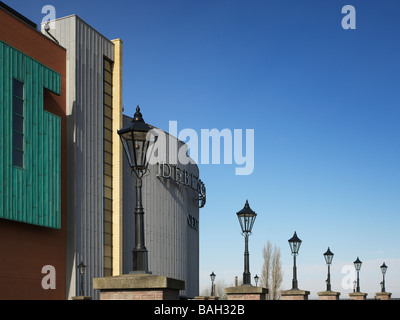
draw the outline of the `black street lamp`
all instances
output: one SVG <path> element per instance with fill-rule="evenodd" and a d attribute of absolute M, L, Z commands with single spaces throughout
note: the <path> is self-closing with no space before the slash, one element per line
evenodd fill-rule
<path fill-rule="evenodd" d="M 79 265 L 77 266 L 80 276 L 80 296 L 84 296 L 83 282 L 84 272 L 85 274 L 86 265 L 84 265 L 82 261 L 81 261 Z"/>
<path fill-rule="evenodd" d="M 381 292 L 385 292 L 385 275 L 388 267 L 387 267 L 384 262 L 383 264 L 380 268 L 383 276 L 382 287 L 381 285 L 382 289 Z"/>
<path fill-rule="evenodd" d="M 324 253 L 324 257 L 327 265 L 328 267 L 328 275 L 326 283 L 327 283 L 327 291 L 331 291 L 330 273 L 330 266 L 332 262 L 334 254 L 331 252 L 329 246 L 327 252 Z"/>
<path fill-rule="evenodd" d="M 251 275 L 249 269 L 249 259 L 248 242 L 248 238 L 251 233 L 257 214 L 251 209 L 247 199 L 245 205 L 241 211 L 237 212 L 237 216 L 242 230 L 242 234 L 245 238 L 245 245 L 244 262 L 243 285 L 251 285 Z"/>
<path fill-rule="evenodd" d="M 254 278 L 256 286 L 257 288 L 258 284 L 259 278 L 257 274 Z"/>
<path fill-rule="evenodd" d="M 298 290 L 297 272 L 296 263 L 296 257 L 297 255 L 302 242 L 297 236 L 296 232 L 295 232 L 293 237 L 292 238 L 288 240 L 293 257 L 294 260 L 293 271 L 292 290 Z"/>
<path fill-rule="evenodd" d="M 210 275 L 211 280 L 212 284 L 211 289 L 211 296 L 214 296 L 215 292 L 214 294 L 214 283 L 216 275 L 215 275 L 213 271 Z"/>
<path fill-rule="evenodd" d="M 356 292 L 360 292 L 360 287 L 359 276 L 359 272 L 361 268 L 362 263 L 359 259 L 359 258 L 358 256 L 356 261 L 354 261 L 354 265 L 357 272 Z"/>
<path fill-rule="evenodd" d="M 145 246 L 144 227 L 144 212 L 142 204 L 142 177 L 148 170 L 148 160 L 149 148 L 154 146 L 156 138 L 153 134 L 148 134 L 152 128 L 144 122 L 139 106 L 137 106 L 135 115 L 130 125 L 118 131 L 129 165 L 136 176 L 136 198 L 135 219 L 135 246 L 133 250 L 133 271 L 130 273 L 150 273 L 148 270 L 148 252 Z"/>

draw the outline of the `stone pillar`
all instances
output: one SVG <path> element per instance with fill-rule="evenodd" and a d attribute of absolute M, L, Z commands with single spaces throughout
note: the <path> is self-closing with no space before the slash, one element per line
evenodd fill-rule
<path fill-rule="evenodd" d="M 281 300 L 308 300 L 308 297 L 310 293 L 309 291 L 296 289 L 290 289 L 292 290 L 281 291 Z"/>
<path fill-rule="evenodd" d="M 243 286 L 238 286 L 227 288 L 225 288 L 225 293 L 227 296 L 227 300 L 266 300 L 266 294 L 268 293 L 268 289 L 260 287 L 255 287 L 251 285 L 241 285 Z"/>
<path fill-rule="evenodd" d="M 339 300 L 340 292 L 328 291 L 324 291 L 322 292 L 318 292 L 319 300 Z"/>
<path fill-rule="evenodd" d="M 391 297 L 392 293 L 384 292 L 378 292 L 377 294 L 376 292 L 375 299 L 378 300 L 391 300 Z"/>
<path fill-rule="evenodd" d="M 100 290 L 100 300 L 179 300 L 179 291 L 185 289 L 185 281 L 149 274 L 126 274 L 128 275 L 123 275 L 111 277 L 97 278 L 93 279 L 93 288 L 99 290 Z"/>
<path fill-rule="evenodd" d="M 357 292 L 352 292 L 354 293 L 349 293 L 350 299 L 351 300 L 366 300 L 367 293 Z"/>

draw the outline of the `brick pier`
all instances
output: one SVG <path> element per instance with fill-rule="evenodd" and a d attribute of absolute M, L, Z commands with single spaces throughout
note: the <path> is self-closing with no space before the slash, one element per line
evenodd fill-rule
<path fill-rule="evenodd" d="M 179 300 L 179 291 L 185 289 L 185 282 L 181 280 L 161 276 L 145 274 L 130 274 L 118 276 L 93 279 L 93 285 L 94 289 L 100 290 L 100 300 Z"/>

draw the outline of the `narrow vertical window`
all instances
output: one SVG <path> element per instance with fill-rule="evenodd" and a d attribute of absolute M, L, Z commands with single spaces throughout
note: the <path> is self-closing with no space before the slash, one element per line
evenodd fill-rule
<path fill-rule="evenodd" d="M 13 110 L 12 135 L 12 150 L 13 148 L 12 159 L 13 165 L 19 167 L 24 168 L 24 158 L 24 84 L 16 79 L 13 79 Z"/>
<path fill-rule="evenodd" d="M 113 129 L 112 122 L 112 111 L 113 105 L 112 101 L 113 99 L 112 95 L 113 83 L 113 63 L 104 58 L 103 69 L 104 80 L 103 87 L 103 93 L 104 103 L 103 107 L 104 113 L 103 121 L 104 129 L 104 138 L 103 142 L 104 150 L 103 156 L 104 160 L 104 170 L 103 174 L 104 180 L 104 184 L 103 188 L 104 192 L 104 244 L 105 248 L 104 263 L 104 272 L 105 276 L 112 276 L 112 208 L 112 200 L 113 202 L 112 194 L 113 188 L 112 165 L 112 142 L 112 133 Z"/>

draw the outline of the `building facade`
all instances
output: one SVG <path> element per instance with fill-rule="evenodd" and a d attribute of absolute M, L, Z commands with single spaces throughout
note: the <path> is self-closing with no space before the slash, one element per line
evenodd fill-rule
<path fill-rule="evenodd" d="M 80 294 L 80 278 L 77 267 L 82 261 L 86 266 L 83 284 L 84 294 L 98 300 L 99 294 L 92 288 L 92 279 L 129 273 L 132 268 L 132 250 L 134 246 L 134 229 L 135 181 L 128 168 L 117 131 L 130 121 L 129 116 L 123 116 L 122 98 L 123 88 L 123 44 L 121 39 L 110 40 L 74 14 L 39 26 L 0 2 L 0 248 L 0 299 L 69 299 Z M 197 164 L 177 165 L 167 161 L 151 165 L 149 174 L 143 181 L 143 202 L 145 210 L 146 245 L 149 251 L 149 267 L 152 273 L 184 280 L 187 288 L 180 295 L 190 298 L 199 294 L 199 208 L 205 204 L 205 189 L 199 177 Z M 167 135 L 172 144 L 167 144 L 166 151 L 170 156 L 185 144 Z M 54 287 L 50 282 L 54 270 Z"/>
<path fill-rule="evenodd" d="M 67 289 L 69 298 L 78 294 L 80 278 L 76 266 L 82 261 L 86 266 L 84 289 L 85 294 L 97 298 L 99 293 L 93 291 L 91 279 L 100 277 L 120 274 L 122 269 L 119 257 L 122 246 L 119 237 L 122 219 L 121 201 L 122 203 L 121 148 L 117 131 L 122 125 L 122 41 L 118 39 L 113 41 L 109 40 L 77 16 L 72 15 L 52 21 L 54 28 L 46 31 L 46 23 L 41 25 L 42 33 L 58 41 L 67 51 L 66 64 L 67 82 L 66 86 L 67 126 L 67 183 L 69 187 L 67 191 Z"/>
<path fill-rule="evenodd" d="M 65 256 L 66 242 L 66 109 L 65 100 L 66 78 L 65 62 L 66 54 L 65 49 L 42 35 L 37 29 L 36 25 L 1 2 L 0 5 L 0 169 L 0 299 L 65 299 L 66 260 Z M 49 289 L 53 285 L 42 281 L 49 270 L 53 270 L 55 288 Z"/>
<path fill-rule="evenodd" d="M 77 295 L 80 281 L 76 266 L 82 261 L 87 266 L 84 284 L 84 293 L 98 299 L 98 292 L 93 290 L 91 279 L 106 276 L 113 276 L 128 273 L 132 266 L 132 253 L 134 237 L 134 220 L 132 214 L 135 202 L 134 183 L 122 151 L 122 146 L 117 132 L 131 119 L 127 116 L 122 117 L 122 77 L 123 71 L 122 40 L 109 40 L 77 16 L 74 15 L 54 20 L 55 29 L 48 32 L 67 50 L 67 169 L 68 174 L 67 209 L 68 214 L 67 227 L 67 278 L 68 298 Z M 186 290 L 180 293 L 186 297 L 193 297 L 199 293 L 199 236 L 198 232 L 199 210 L 199 191 L 180 185 L 158 175 L 159 167 L 150 165 L 150 179 L 144 179 L 144 203 L 146 210 L 145 220 L 149 251 L 149 265 L 153 273 L 184 280 L 186 284 Z M 198 177 L 198 169 L 196 165 L 187 165 L 185 170 Z M 41 25 L 42 32 L 46 34 L 45 24 Z"/>

